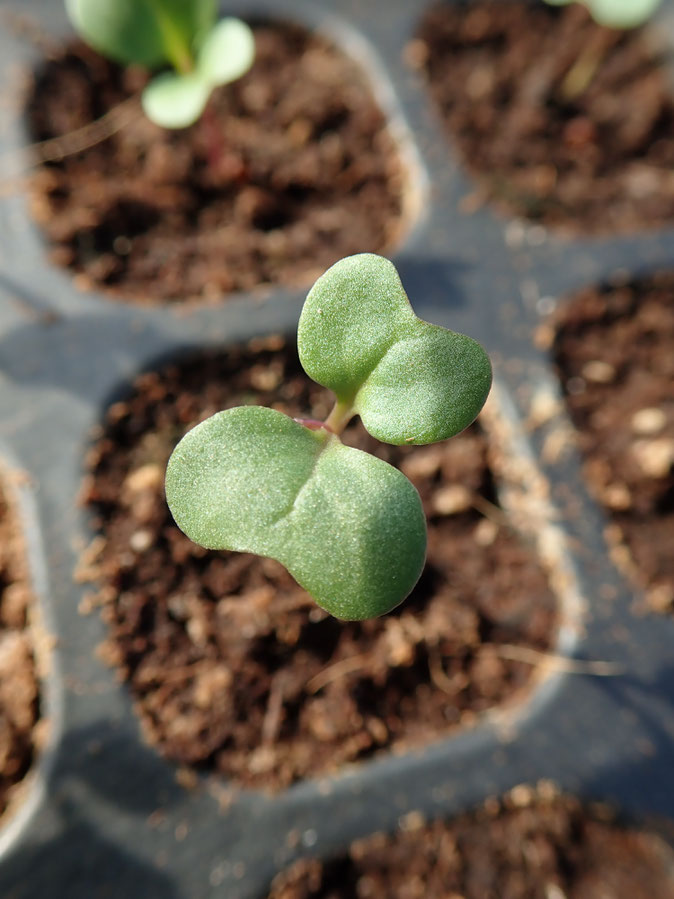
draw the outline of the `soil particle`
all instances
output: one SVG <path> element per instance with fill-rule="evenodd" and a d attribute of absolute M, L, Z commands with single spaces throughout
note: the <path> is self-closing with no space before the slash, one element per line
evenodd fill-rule
<path fill-rule="evenodd" d="M 357 252 L 383 252 L 397 243 L 403 226 L 401 219 L 406 176 L 383 117 L 358 66 L 322 38 L 291 24 L 255 25 L 256 59 L 252 69 L 240 80 L 215 91 L 204 115 L 193 127 L 178 131 L 163 130 L 145 118 L 134 100 L 148 77 L 133 66 L 124 70 L 80 44 L 72 44 L 40 69 L 26 107 L 31 133 L 36 142 L 64 137 L 63 146 L 72 145 L 80 130 L 112 111 L 124 125 L 106 139 L 42 165 L 33 180 L 33 211 L 51 243 L 53 261 L 78 273 L 77 284 L 86 289 L 101 288 L 115 297 L 145 302 L 219 299 L 225 294 L 271 284 L 307 285 L 340 257 Z"/>
<path fill-rule="evenodd" d="M 557 316 L 553 353 L 568 409 L 579 434 L 579 445 L 585 459 L 585 469 L 591 488 L 611 519 L 607 535 L 613 546 L 613 558 L 645 591 L 652 608 L 674 611 L 674 390 L 674 274 L 665 273 L 617 287 L 586 288 L 561 306 Z"/>
<path fill-rule="evenodd" d="M 28 631 L 28 617 L 32 599 L 24 557 L 24 550 L 16 518 L 3 490 L 0 488 L 0 813 L 5 811 L 17 790 L 17 786 L 27 773 L 34 759 L 37 739 L 36 727 L 38 716 L 38 684 L 32 644 Z"/>
<path fill-rule="evenodd" d="M 559 8 L 537 2 L 478 0 L 437 5 L 425 16 L 409 57 L 412 65 L 425 69 L 434 98 L 463 161 L 477 180 L 476 194 L 464 201 L 467 212 L 490 200 L 503 212 L 571 232 L 624 232 L 660 226 L 674 218 L 674 103 L 662 61 L 640 30 L 614 31 L 596 25 L 580 2 Z"/>
<path fill-rule="evenodd" d="M 583 807 L 577 799 L 557 795 L 548 783 L 542 792 L 519 786 L 501 801 L 492 798 L 479 810 L 451 821 L 426 824 L 417 813 L 406 817 L 396 835 L 377 834 L 352 844 L 348 853 L 328 861 L 302 860 L 275 878 L 268 899 L 369 899 L 373 897 L 395 897 L 399 899 L 618 899 L 666 899 L 674 894 L 671 849 L 659 837 L 623 827 L 603 805 Z"/>
<path fill-rule="evenodd" d="M 83 577 L 97 573 L 103 614 L 111 630 L 104 653 L 131 685 L 148 739 L 173 761 L 214 769 L 243 786 L 280 789 L 303 777 L 325 773 L 385 749 L 397 751 L 427 742 L 473 721 L 480 712 L 522 697 L 536 668 L 499 656 L 499 645 L 513 643 L 544 651 L 550 647 L 556 623 L 555 602 L 531 549 L 504 523 L 500 510 L 492 521 L 465 500 L 465 491 L 490 512 L 497 504 L 484 435 L 475 427 L 440 446 L 395 448 L 376 443 L 356 421 L 349 428 L 344 439 L 400 466 L 419 488 L 430 523 L 427 566 L 414 593 L 390 615 L 372 621 L 343 623 L 322 612 L 277 562 L 245 554 L 207 552 L 191 543 L 173 524 L 162 491 L 163 472 L 170 452 L 188 427 L 223 408 L 248 403 L 267 405 L 294 416 L 324 419 L 331 408 L 329 393 L 306 378 L 296 357 L 278 337 L 207 355 L 140 376 L 129 398 L 110 407 L 103 435 L 90 450 L 84 496 L 99 534 L 83 563 Z M 461 486 L 462 494 L 448 502 L 447 489 Z"/>

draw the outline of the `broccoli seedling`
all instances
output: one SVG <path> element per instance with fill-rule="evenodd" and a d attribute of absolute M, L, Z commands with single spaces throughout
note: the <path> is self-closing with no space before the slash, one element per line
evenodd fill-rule
<path fill-rule="evenodd" d="M 419 493 L 399 470 L 372 455 L 343 444 L 339 435 L 356 413 L 371 436 L 394 445 L 427 444 L 446 439 L 465 429 L 480 412 L 491 386 L 491 365 L 483 348 L 471 338 L 421 320 L 414 314 L 393 263 L 377 255 L 362 254 L 342 259 L 319 278 L 307 296 L 299 322 L 298 345 L 301 364 L 312 379 L 335 392 L 336 402 L 326 421 L 296 420 L 268 407 L 244 406 L 220 412 L 190 430 L 173 451 L 166 473 L 166 497 L 177 525 L 195 542 L 207 548 L 251 552 L 279 560 L 323 608 L 340 619 L 357 620 L 379 616 L 393 609 L 409 594 L 421 574 L 426 554 L 426 524 Z"/>
<path fill-rule="evenodd" d="M 245 23 L 235 18 L 217 20 L 216 0 L 66 0 L 66 8 L 72 24 L 84 41 L 106 57 L 123 64 L 137 64 L 154 69 L 170 66 L 174 71 L 164 71 L 152 78 L 142 93 L 142 106 L 148 118 L 164 128 L 182 128 L 193 124 L 201 115 L 213 89 L 240 78 L 252 66 L 255 50 L 253 33 Z"/>
<path fill-rule="evenodd" d="M 616 29 L 628 29 L 635 28 L 645 23 L 651 16 L 660 4 L 661 0 L 577 0 L 584 4 L 597 24 Z M 576 0 L 545 0 L 551 5 L 565 5 Z"/>
<path fill-rule="evenodd" d="M 596 23 L 604 28 L 591 33 L 589 39 L 564 77 L 560 89 L 561 98 L 567 103 L 573 103 L 591 84 L 606 55 L 613 44 L 612 30 L 625 30 L 635 28 L 647 21 L 662 0 L 577 0 L 585 6 Z M 559 6 L 568 4 L 576 0 L 544 0 L 550 5 Z"/>

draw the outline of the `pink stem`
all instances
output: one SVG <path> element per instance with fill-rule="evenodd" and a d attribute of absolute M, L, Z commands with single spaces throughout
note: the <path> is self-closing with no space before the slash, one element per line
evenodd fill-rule
<path fill-rule="evenodd" d="M 217 169 L 224 155 L 224 140 L 220 126 L 211 101 L 209 100 L 202 115 L 202 119 L 206 134 L 207 142 L 207 154 L 209 165 L 214 172 Z"/>
<path fill-rule="evenodd" d="M 326 429 L 332 433 L 335 433 L 332 428 L 328 426 L 325 422 L 319 420 L 313 419 L 295 418 L 294 420 L 299 423 L 311 430 L 318 430 L 322 428 Z"/>

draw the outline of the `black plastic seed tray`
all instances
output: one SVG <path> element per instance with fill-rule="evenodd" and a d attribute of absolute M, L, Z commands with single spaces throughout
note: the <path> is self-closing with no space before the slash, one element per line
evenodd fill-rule
<path fill-rule="evenodd" d="M 415 809 L 429 817 L 450 816 L 520 783 L 549 778 L 571 793 L 613 801 L 627 816 L 674 816 L 674 619 L 634 613 L 635 592 L 609 561 L 602 513 L 588 495 L 578 457 L 571 447 L 546 464 L 540 450 L 552 431 L 571 427 L 561 412 L 529 436 L 524 424 L 535 396 L 561 394 L 546 351 L 536 349 L 533 334 L 562 294 L 625 271 L 636 275 L 668 266 L 674 259 L 674 230 L 605 239 L 567 239 L 481 210 L 468 217 L 457 210 L 472 186 L 452 151 L 420 76 L 405 65 L 403 53 L 427 4 L 411 0 L 313 0 L 239 4 L 237 14 L 281 16 L 321 30 L 356 58 L 367 71 L 409 168 L 412 213 L 408 233 L 393 257 L 418 316 L 480 339 L 493 358 L 496 380 L 487 423 L 510 456 L 521 487 L 505 492 L 503 504 L 534 533 L 562 609 L 558 651 L 579 659 L 613 661 L 623 673 L 605 678 L 549 671 L 522 707 L 492 715 L 473 729 L 406 756 L 380 757 L 328 779 L 301 783 L 274 798 L 243 790 L 223 809 L 206 783 L 189 790 L 178 784 L 175 769 L 143 742 L 128 692 L 94 653 L 106 630 L 98 616 L 77 613 L 84 588 L 72 580 L 78 553 L 91 536 L 77 498 L 91 428 L 101 421 L 107 403 L 154 361 L 190 348 L 220 346 L 278 332 L 293 335 L 303 299 L 301 292 L 271 290 L 207 306 L 147 308 L 76 290 L 68 274 L 51 266 L 21 190 L 5 194 L 0 202 L 0 448 L 4 463 L 27 474 L 21 503 L 44 627 L 54 638 L 41 704 L 50 732 L 22 809 L 0 830 L 0 895 L 6 899 L 125 897 L 185 899 L 264 897 L 273 874 L 301 853 L 325 856 L 369 832 L 394 829 L 401 816 Z M 21 168 L 27 141 L 21 107 L 27 74 L 37 63 L 37 51 L 3 23 L 0 32 L 0 153 L 7 173 Z M 70 33 L 60 0 L 1 0 L 0 11 L 32 16 L 51 34 Z M 674 4 L 667 3 L 658 20 L 674 37 Z"/>

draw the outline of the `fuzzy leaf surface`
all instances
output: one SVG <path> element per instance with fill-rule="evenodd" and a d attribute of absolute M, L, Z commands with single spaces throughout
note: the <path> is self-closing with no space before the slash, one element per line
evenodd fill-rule
<path fill-rule="evenodd" d="M 395 267 L 385 258 L 371 254 L 360 254 L 340 260 L 319 278 L 307 296 L 298 327 L 298 348 L 302 365 L 311 378 L 334 391 L 340 403 L 350 406 L 360 415 L 366 429 L 379 440 L 393 444 L 425 444 L 445 439 L 459 433 L 475 419 L 486 399 L 491 385 L 491 366 L 485 351 L 471 338 L 421 320 L 414 314 Z"/>
<path fill-rule="evenodd" d="M 408 595 L 420 575 L 425 560 L 426 526 L 419 494 L 403 474 L 378 458 L 347 446 L 325 429 L 311 430 L 275 410 L 252 406 L 232 409 L 216 414 L 187 433 L 172 454 L 166 473 L 166 498 L 178 526 L 195 542 L 207 548 L 252 552 L 279 560 L 324 609 L 339 618 L 353 620 L 374 617 L 390 611 Z"/>

